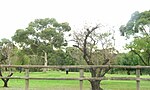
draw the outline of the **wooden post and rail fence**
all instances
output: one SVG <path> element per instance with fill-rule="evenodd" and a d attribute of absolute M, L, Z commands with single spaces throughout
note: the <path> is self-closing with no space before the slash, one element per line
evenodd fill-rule
<path fill-rule="evenodd" d="M 29 80 L 79 80 L 80 82 L 80 90 L 83 90 L 83 80 L 135 80 L 136 82 L 136 90 L 140 90 L 140 82 L 141 80 L 150 81 L 150 78 L 140 78 L 140 69 L 150 69 L 150 66 L 128 66 L 112 65 L 80 65 L 64 66 L 51 66 L 35 65 L 0 65 L 0 68 L 16 68 L 20 67 L 25 69 L 25 76 L 23 77 L 0 77 L 1 78 L 19 79 L 24 79 L 25 81 L 25 90 L 29 90 Z M 79 70 L 80 76 L 79 78 L 42 78 L 38 77 L 40 78 L 29 77 L 29 69 L 31 68 L 46 68 L 61 69 L 67 69 L 65 68 L 70 69 L 72 68 L 77 69 L 81 69 Z M 100 78 L 94 77 L 88 78 L 84 77 L 84 69 L 89 69 L 91 68 L 116 68 L 131 69 L 136 69 L 136 77 L 111 77 L 107 78 L 107 77 Z"/>

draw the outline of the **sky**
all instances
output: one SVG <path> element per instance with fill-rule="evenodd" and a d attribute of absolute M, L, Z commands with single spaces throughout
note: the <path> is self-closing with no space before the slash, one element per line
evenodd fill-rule
<path fill-rule="evenodd" d="M 102 23 L 117 27 L 116 28 L 116 31 L 118 31 L 118 27 L 123 24 L 126 24 L 128 20 L 129 20 L 132 13 L 136 11 L 140 11 L 141 12 L 146 10 L 150 10 L 150 0 L 0 0 L 0 39 L 2 38 L 6 38 L 10 39 L 14 34 L 17 29 L 23 29 L 27 27 L 29 23 L 30 22 L 35 20 L 33 19 L 50 18 L 55 18 L 57 21 L 62 22 L 68 22 L 73 29 L 75 29 L 78 27 L 82 26 L 86 23 Z M 119 44 L 122 40 L 123 38 L 118 37 L 118 50 L 119 48 L 120 50 L 123 45 Z M 78 28 L 78 30 L 82 30 L 80 29 Z"/>

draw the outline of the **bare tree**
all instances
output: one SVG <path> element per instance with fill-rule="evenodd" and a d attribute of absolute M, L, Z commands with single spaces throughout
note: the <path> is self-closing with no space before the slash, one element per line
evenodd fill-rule
<path fill-rule="evenodd" d="M 87 27 L 82 30 L 83 31 L 78 32 L 74 32 L 74 40 L 76 44 L 77 45 L 73 45 L 73 46 L 78 48 L 82 52 L 83 56 L 84 59 L 88 66 L 89 65 L 108 65 L 112 63 L 113 63 L 114 58 L 116 54 L 113 52 L 115 51 L 114 46 L 115 45 L 113 39 L 114 41 L 112 34 L 111 35 L 110 31 L 101 33 L 103 28 L 104 30 L 104 26 L 97 25 L 93 27 Z M 90 69 L 91 77 L 104 77 L 104 75 L 111 69 L 109 68 L 92 68 Z M 92 90 L 103 90 L 100 86 L 100 84 L 101 80 L 89 80 L 91 84 Z"/>
<path fill-rule="evenodd" d="M 10 58 L 12 55 L 12 51 L 14 46 L 12 42 L 10 40 L 6 39 L 1 39 L 0 44 L 0 48 L 1 46 L 0 51 L 0 64 L 4 64 L 11 65 L 11 61 Z M 9 78 L 3 79 L 5 78 L 1 78 L 4 83 L 4 87 L 8 87 L 8 84 Z M 6 77 L 10 77 L 13 75 L 13 71 L 12 73 L 10 69 L 10 74 Z M 2 68 L 0 68 L 0 76 L 3 77 L 2 72 Z M 5 68 L 6 70 L 8 69 L 6 68 Z"/>

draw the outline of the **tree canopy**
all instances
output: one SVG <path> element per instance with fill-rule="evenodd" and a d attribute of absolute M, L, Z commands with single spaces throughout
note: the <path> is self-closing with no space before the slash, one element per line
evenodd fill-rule
<path fill-rule="evenodd" d="M 55 50 L 53 49 L 58 49 L 62 47 L 67 45 L 67 43 L 64 37 L 64 33 L 70 31 L 71 29 L 71 28 L 67 22 L 60 23 L 55 20 L 57 19 L 51 18 L 46 18 L 44 19 L 37 19 L 34 21 L 29 23 L 28 27 L 24 29 L 18 29 L 15 33 L 15 34 L 12 38 L 12 40 L 16 42 L 26 53 L 27 54 L 31 56 L 32 55 L 42 56 L 41 57 L 41 59 L 44 59 L 44 65 L 46 65 L 48 64 L 48 60 L 47 60 L 50 53 L 51 53 Z"/>
<path fill-rule="evenodd" d="M 122 25 L 120 28 L 120 31 L 123 36 L 127 36 L 137 34 L 135 33 L 140 33 L 144 35 L 150 35 L 150 28 L 149 30 L 150 26 L 150 9 L 149 11 L 145 11 L 140 13 L 140 12 L 137 11 L 132 14 L 130 19 L 126 25 Z"/>
<path fill-rule="evenodd" d="M 123 35 L 128 37 L 132 35 L 134 39 L 130 44 L 126 45 L 126 48 L 130 50 L 130 52 L 132 52 L 139 57 L 139 58 L 142 62 L 141 65 L 150 65 L 150 9 L 149 11 L 145 11 L 140 13 L 138 12 L 133 13 L 131 17 L 131 18 L 126 25 L 122 25 L 120 28 L 120 30 L 122 34 Z"/>

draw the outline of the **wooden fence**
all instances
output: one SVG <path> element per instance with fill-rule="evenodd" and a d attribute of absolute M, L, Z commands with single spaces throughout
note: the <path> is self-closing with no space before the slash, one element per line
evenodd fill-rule
<path fill-rule="evenodd" d="M 25 81 L 25 90 L 29 90 L 29 80 L 79 80 L 80 82 L 80 90 L 83 90 L 83 80 L 136 80 L 136 90 L 140 90 L 140 81 L 143 80 L 150 81 L 150 78 L 140 78 L 140 69 L 144 69 L 145 68 L 150 69 L 150 66 L 128 66 L 112 65 L 86 65 L 70 66 L 50 66 L 34 65 L 0 65 L 0 68 L 6 68 L 4 67 L 10 68 L 14 68 L 21 67 L 25 69 L 25 76 L 23 77 L 0 77 L 1 78 L 19 79 L 24 79 Z M 29 69 L 31 68 L 46 68 L 61 69 L 67 69 L 65 68 L 69 69 L 73 68 L 76 69 L 80 69 L 80 77 L 78 78 L 37 78 L 29 77 Z M 97 68 L 109 68 L 107 67 L 112 68 L 117 68 L 132 69 L 136 69 L 136 77 L 109 77 L 111 78 L 106 77 L 100 78 L 94 77 L 88 78 L 84 77 L 84 69 Z"/>

